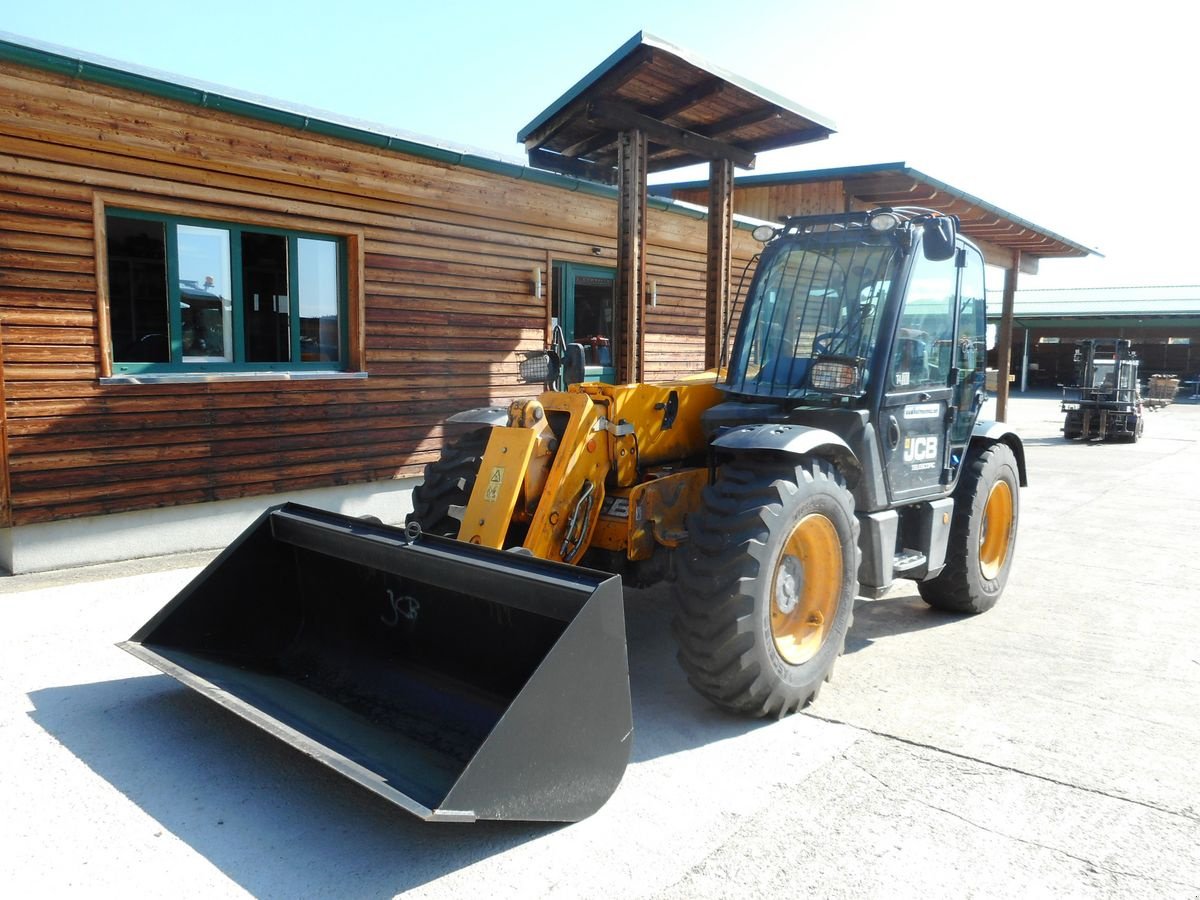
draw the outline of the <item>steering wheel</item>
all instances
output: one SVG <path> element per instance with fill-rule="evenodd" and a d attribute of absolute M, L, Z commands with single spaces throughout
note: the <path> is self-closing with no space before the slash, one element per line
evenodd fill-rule
<path fill-rule="evenodd" d="M 813 340 L 813 351 L 814 355 L 826 355 L 831 352 L 832 342 L 840 336 L 837 332 L 827 332 L 815 336 Z"/>

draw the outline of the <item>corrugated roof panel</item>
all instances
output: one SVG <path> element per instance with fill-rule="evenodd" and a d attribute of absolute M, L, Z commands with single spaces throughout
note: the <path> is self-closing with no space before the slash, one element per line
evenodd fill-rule
<path fill-rule="evenodd" d="M 1018 320 L 1031 317 L 1048 318 L 1093 317 L 1149 317 L 1200 316 L 1200 285 L 1184 286 L 1161 286 L 1017 290 L 1014 296 L 1014 315 Z M 1001 291 L 989 291 L 989 307 L 999 309 Z"/>

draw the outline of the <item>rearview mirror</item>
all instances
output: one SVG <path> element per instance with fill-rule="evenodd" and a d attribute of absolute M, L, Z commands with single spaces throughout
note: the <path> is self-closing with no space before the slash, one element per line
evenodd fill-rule
<path fill-rule="evenodd" d="M 955 244 L 957 218 L 950 216 L 936 216 L 928 219 L 924 222 L 923 233 L 923 253 L 926 259 L 934 262 L 947 260 L 953 257 L 956 249 Z"/>

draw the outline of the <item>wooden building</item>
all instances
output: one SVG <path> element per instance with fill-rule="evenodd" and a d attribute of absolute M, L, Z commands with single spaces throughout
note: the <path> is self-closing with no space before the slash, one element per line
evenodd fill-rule
<path fill-rule="evenodd" d="M 614 188 L 346 122 L 68 51 L 0 40 L 0 495 L 0 564 L 18 571 L 220 545 L 266 502 L 286 496 L 401 520 L 413 481 L 441 447 L 446 415 L 531 392 L 516 376 L 522 351 L 543 347 L 552 313 L 594 349 L 592 376 L 609 376 L 616 224 Z M 703 212 L 669 200 L 651 199 L 647 213 L 645 371 L 651 381 L 695 371 L 703 365 L 706 226 Z M 732 242 L 735 265 L 744 265 L 758 245 L 739 227 Z"/>
<path fill-rule="evenodd" d="M 443 445 L 443 419 L 461 409 L 498 403 L 537 390 L 517 377 L 522 352 L 543 347 L 553 317 L 590 350 L 588 377 L 612 379 L 623 348 L 617 294 L 637 299 L 639 369 L 649 381 L 700 371 L 713 347 L 706 343 L 707 254 L 714 234 L 702 205 L 712 196 L 697 183 L 647 201 L 637 283 L 616 285 L 618 202 L 613 186 L 443 146 L 401 133 L 11 37 L 0 45 L 0 565 L 17 572 L 223 545 L 266 505 L 286 498 L 398 522 L 408 510 L 410 489 Z M 844 170 L 798 174 L 803 196 L 760 207 L 758 194 L 779 185 L 738 178 L 733 212 L 771 220 L 801 212 L 838 212 L 887 197 L 920 197 L 945 187 L 898 164 L 884 171 Z M 954 205 L 987 254 L 1027 269 L 1042 255 L 1082 255 L 1086 250 L 954 191 L 923 205 Z M 714 115 L 743 89 L 727 90 L 710 75 L 662 116 L 687 117 L 687 104 L 714 103 Z M 709 126 L 710 134 L 777 127 L 787 117 L 769 104 Z M 724 272 L 740 273 L 758 247 L 744 221 L 733 229 Z M 638 36 L 619 52 L 664 59 L 673 49 Z M 603 154 L 604 148 L 590 136 L 556 152 Z M 605 89 L 628 68 L 614 55 L 598 82 Z"/>

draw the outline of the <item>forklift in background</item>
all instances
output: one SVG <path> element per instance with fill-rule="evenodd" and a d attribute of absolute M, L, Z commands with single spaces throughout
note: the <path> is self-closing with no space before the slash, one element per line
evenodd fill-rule
<path fill-rule="evenodd" d="M 1112 338 L 1082 340 L 1074 353 L 1075 386 L 1065 386 L 1061 410 L 1066 414 L 1062 431 L 1066 440 L 1082 439 L 1121 440 L 1135 442 L 1141 437 L 1144 427 L 1144 410 L 1138 377 L 1139 361 L 1128 340 Z"/>

